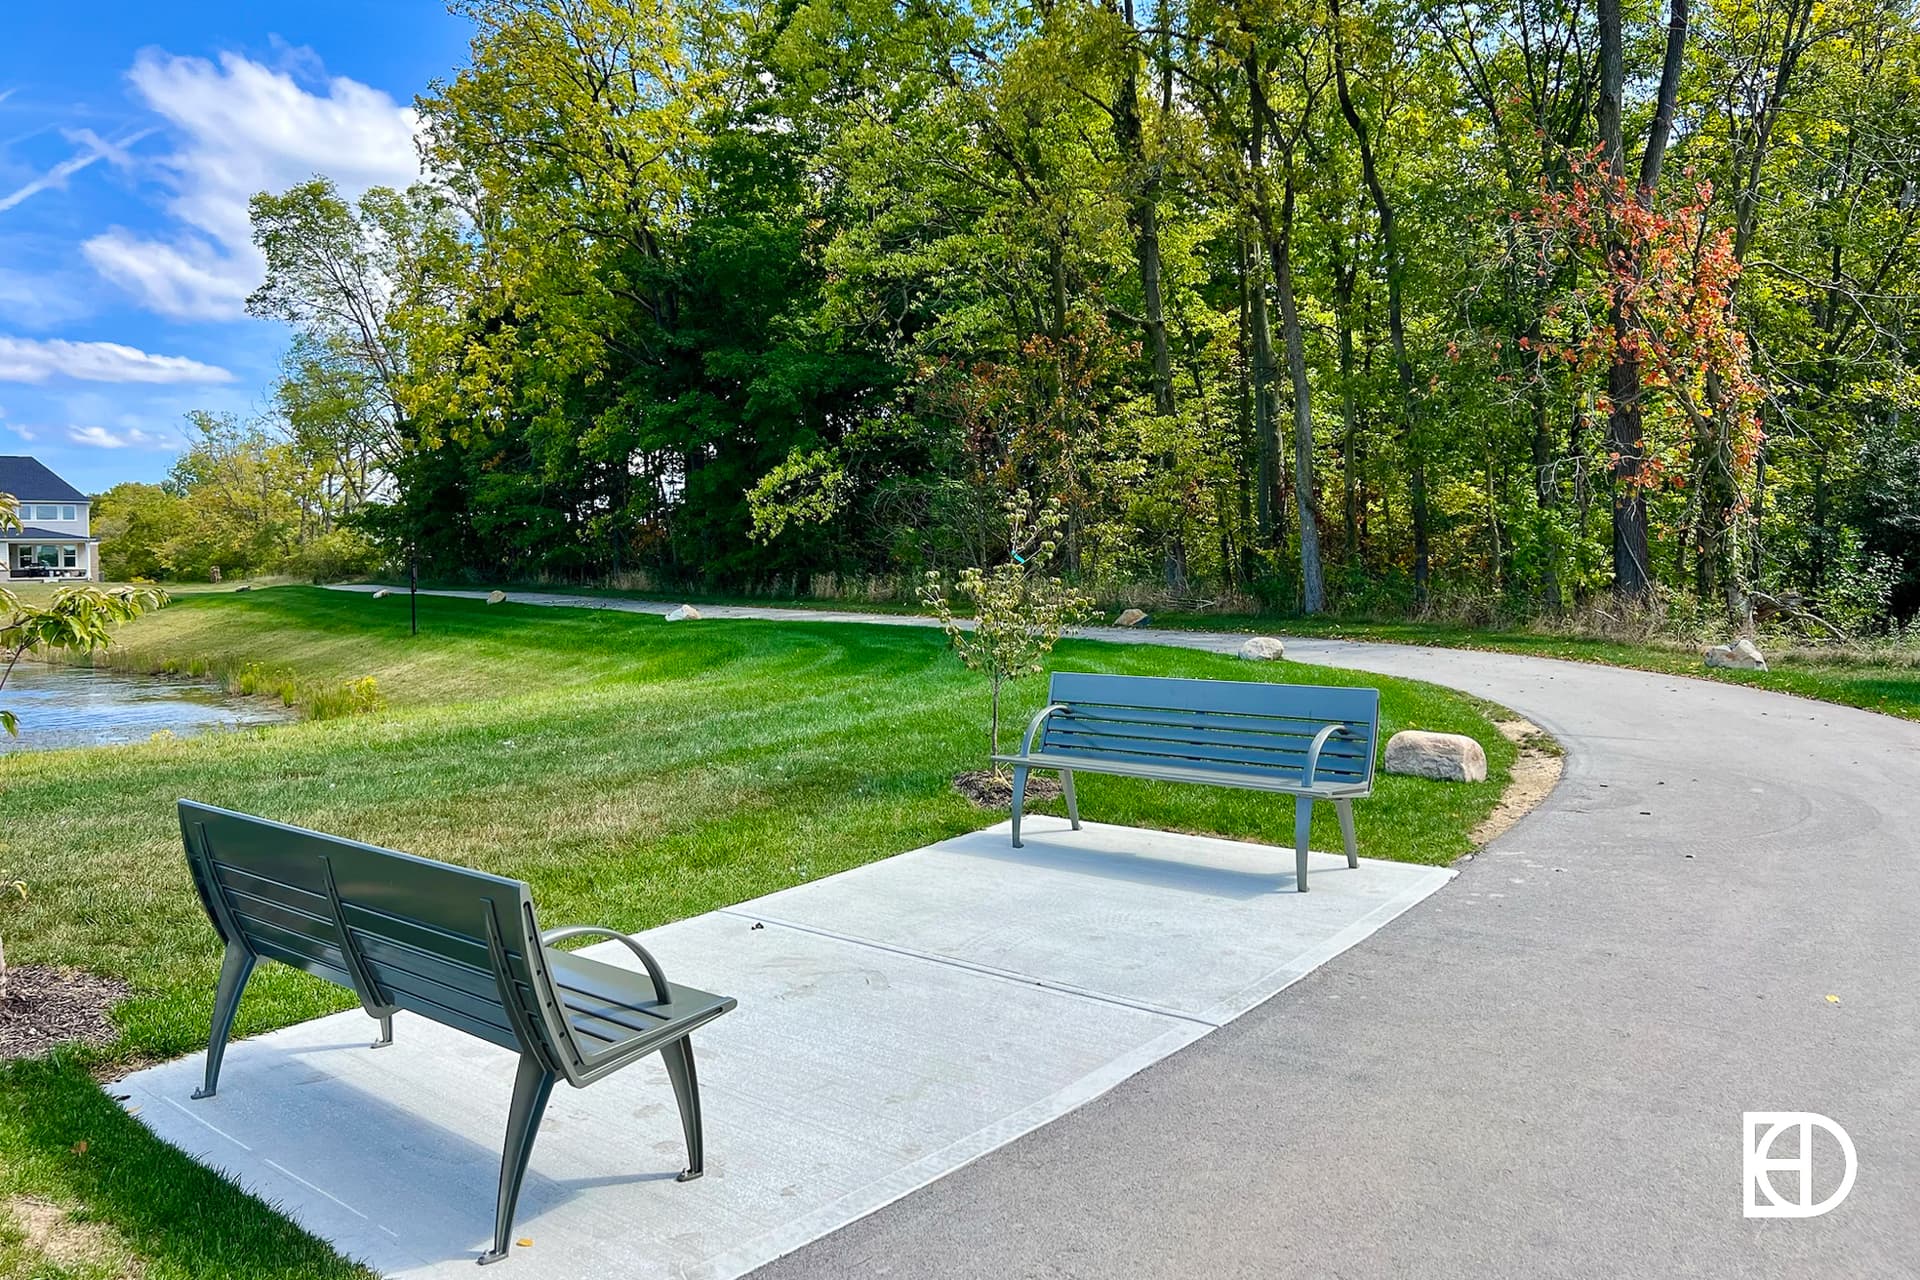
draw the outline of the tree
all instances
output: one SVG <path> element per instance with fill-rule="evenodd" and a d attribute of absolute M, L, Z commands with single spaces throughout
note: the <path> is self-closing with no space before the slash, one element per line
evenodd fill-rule
<path fill-rule="evenodd" d="M 1008 501 L 1005 511 L 1012 535 L 1009 558 L 989 568 L 969 567 L 959 573 L 954 593 L 971 608 L 971 623 L 956 613 L 937 572 L 930 572 L 922 591 L 922 602 L 936 616 L 965 667 L 986 673 L 990 688 L 989 755 L 998 756 L 1001 695 L 1006 684 L 1043 671 L 1044 661 L 1064 632 L 1086 620 L 1091 604 L 1083 595 L 1041 570 L 1057 551 L 1063 516 L 1058 504 L 1049 502 L 1028 516 L 1029 496 L 1019 492 Z"/>
<path fill-rule="evenodd" d="M 1633 286 L 1642 266 L 1632 243 L 1618 239 L 1608 247 L 1612 297 L 1607 323 L 1611 331 L 1607 397 L 1608 447 L 1613 485 L 1613 567 L 1616 593 L 1633 600 L 1649 595 L 1654 580 L 1650 560 L 1644 475 L 1645 452 L 1638 336 L 1630 315 Z M 1629 198 L 1645 213 L 1653 208 L 1670 137 L 1682 70 L 1688 26 L 1689 0 L 1670 0 L 1668 31 L 1653 117 L 1640 161 L 1637 181 L 1629 192 L 1623 118 L 1625 85 L 1624 35 L 1620 0 L 1598 0 L 1601 75 L 1596 114 L 1609 199 L 1622 206 Z M 1622 207 L 1609 221 L 1615 227 L 1632 226 L 1632 219 Z"/>

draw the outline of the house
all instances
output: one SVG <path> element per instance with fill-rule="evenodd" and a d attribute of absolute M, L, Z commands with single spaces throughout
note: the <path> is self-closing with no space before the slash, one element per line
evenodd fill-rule
<path fill-rule="evenodd" d="M 11 495 L 17 501 L 19 529 L 0 529 L 0 548 L 4 548 L 4 559 L 0 561 L 0 580 L 61 578 L 98 579 L 97 539 L 90 535 L 90 500 L 32 456 L 0 456 L 0 493 Z"/>

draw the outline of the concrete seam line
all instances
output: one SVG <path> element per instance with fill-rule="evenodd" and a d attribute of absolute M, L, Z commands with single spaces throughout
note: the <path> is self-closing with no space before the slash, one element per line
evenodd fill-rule
<path fill-rule="evenodd" d="M 1074 985 L 907 947 L 872 940 L 827 929 L 727 907 L 718 909 L 715 913 L 809 934 L 974 973 L 994 979 L 1044 989 L 1094 1002 L 1116 1006 L 1216 1029 L 1221 1024 L 1209 1018 L 1130 998 L 1113 995 Z"/>

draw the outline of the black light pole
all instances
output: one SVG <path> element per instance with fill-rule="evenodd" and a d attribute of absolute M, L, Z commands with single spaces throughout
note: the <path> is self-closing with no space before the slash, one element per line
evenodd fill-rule
<path fill-rule="evenodd" d="M 417 560 L 417 549 L 410 548 L 409 563 L 410 595 L 410 614 L 411 634 L 417 637 L 418 631 L 417 602 L 418 583 Z"/>

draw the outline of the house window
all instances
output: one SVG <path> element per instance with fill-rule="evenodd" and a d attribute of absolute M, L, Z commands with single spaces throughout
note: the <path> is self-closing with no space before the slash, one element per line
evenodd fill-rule
<path fill-rule="evenodd" d="M 74 545 L 16 544 L 14 566 L 15 570 L 26 570 L 35 568 L 54 569 L 78 569 L 78 547 Z"/>
<path fill-rule="evenodd" d="M 78 517 L 75 505 L 62 505 L 60 508 L 60 514 L 59 518 L 64 521 L 74 521 Z"/>

